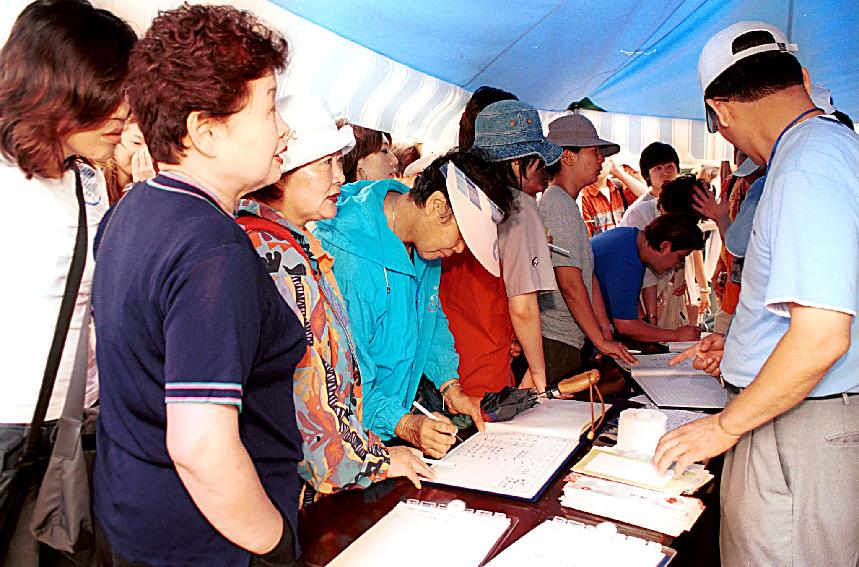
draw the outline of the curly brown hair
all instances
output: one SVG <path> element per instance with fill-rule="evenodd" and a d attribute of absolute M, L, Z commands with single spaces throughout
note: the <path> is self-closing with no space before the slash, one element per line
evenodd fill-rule
<path fill-rule="evenodd" d="M 187 135 L 187 118 L 194 111 L 200 112 L 209 117 L 225 119 L 242 109 L 251 94 L 249 83 L 284 68 L 287 61 L 287 42 L 280 34 L 268 28 L 251 13 L 228 6 L 187 5 L 160 13 L 133 51 L 130 58 L 129 99 L 154 162 L 177 164 L 187 149 L 183 142 Z"/>
<path fill-rule="evenodd" d="M 39 0 L 27 6 L 18 17 L 0 54 L 0 152 L 23 171 L 27 177 L 58 178 L 62 176 L 65 158 L 63 140 L 67 135 L 102 124 L 121 105 L 122 87 L 127 74 L 129 53 L 137 39 L 135 33 L 123 20 L 106 10 L 94 8 L 87 0 Z"/>

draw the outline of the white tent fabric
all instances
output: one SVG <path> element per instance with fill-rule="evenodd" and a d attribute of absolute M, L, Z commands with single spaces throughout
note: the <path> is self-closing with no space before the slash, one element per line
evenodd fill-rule
<path fill-rule="evenodd" d="M 471 93 L 459 87 L 417 71 L 357 44 L 306 20 L 267 0 L 222 0 L 214 3 L 228 3 L 251 11 L 284 34 L 290 44 L 290 62 L 287 72 L 279 78 L 280 93 L 308 92 L 325 100 L 336 114 L 346 116 L 352 123 L 390 132 L 396 141 L 422 141 L 428 149 L 445 149 L 455 144 L 459 117 Z M 641 149 L 656 140 L 672 144 L 679 152 L 683 165 L 695 165 L 703 161 L 713 163 L 730 158 L 730 147 L 721 136 L 708 134 L 702 121 L 583 111 L 595 124 L 601 136 L 619 143 L 623 149 L 617 160 L 635 165 Z M 142 34 L 159 11 L 173 8 L 181 4 L 181 0 L 93 0 L 94 4 L 112 11 L 129 22 L 138 33 Z M 4 40 L 15 18 L 30 0 L 5 0 L 0 22 Z M 565 113 L 544 111 L 541 115 L 545 126 L 555 117 Z"/>

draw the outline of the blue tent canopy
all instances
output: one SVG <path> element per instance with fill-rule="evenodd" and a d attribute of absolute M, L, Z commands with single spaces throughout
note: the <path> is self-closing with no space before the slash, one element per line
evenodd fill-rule
<path fill-rule="evenodd" d="M 813 81 L 831 89 L 836 106 L 855 118 L 859 117 L 859 11 L 850 0 L 709 0 L 616 0 L 595 2 L 550 0 L 467 0 L 428 2 L 421 0 L 377 0 L 369 2 L 302 0 L 273 0 L 277 4 L 298 15 L 359 44 L 414 69 L 471 91 L 484 83 L 509 90 L 540 109 L 560 110 L 585 97 L 611 112 L 694 119 L 703 118 L 702 94 L 697 81 L 697 60 L 701 47 L 713 33 L 739 20 L 761 20 L 780 26 L 800 48 L 799 59 L 809 70 Z"/>

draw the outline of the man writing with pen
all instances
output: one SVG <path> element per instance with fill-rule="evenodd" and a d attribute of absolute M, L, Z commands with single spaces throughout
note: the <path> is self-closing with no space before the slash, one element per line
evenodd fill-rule
<path fill-rule="evenodd" d="M 769 170 L 749 237 L 739 304 L 727 336 L 712 334 L 675 359 L 675 363 L 693 357 L 695 366 L 724 379 L 729 401 L 724 411 L 689 424 L 663 436 L 653 460 L 661 473 L 674 463 L 677 476 L 692 463 L 726 452 L 721 485 L 721 556 L 723 565 L 855 565 L 859 556 L 859 504 L 859 370 L 859 209 L 859 136 L 818 109 L 810 99 L 808 75 L 792 53 L 798 50 L 777 27 L 759 22 L 740 22 L 716 34 L 705 46 L 699 61 L 699 77 L 704 93 L 708 125 Z"/>
<path fill-rule="evenodd" d="M 440 414 L 413 413 L 412 408 L 420 381 L 425 376 L 440 392 L 447 411 L 470 416 L 479 430 L 484 428 L 478 399 L 466 395 L 459 384 L 457 370 L 459 358 L 438 296 L 442 258 L 464 251 L 466 245 L 481 262 L 494 262 L 497 271 L 497 225 L 510 209 L 511 195 L 486 161 L 471 153 L 453 152 L 434 160 L 416 181 L 412 189 L 396 181 L 359 182 L 342 186 L 337 217 L 318 222 L 315 234 L 334 258 L 333 270 L 345 300 L 357 348 L 364 393 L 364 423 L 386 442 L 396 436 L 434 458 L 444 455 L 455 442 L 457 427 Z"/>

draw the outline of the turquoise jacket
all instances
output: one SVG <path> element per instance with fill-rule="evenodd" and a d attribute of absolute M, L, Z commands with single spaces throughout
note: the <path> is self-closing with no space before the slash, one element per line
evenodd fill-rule
<path fill-rule="evenodd" d="M 405 193 L 409 188 L 393 179 L 374 182 L 364 181 L 343 186 L 336 218 L 316 222 L 315 235 L 334 258 L 333 271 L 346 303 L 358 352 L 364 395 L 364 426 L 386 440 L 394 436 L 394 428 L 402 417 L 410 411 L 422 374 L 438 386 L 457 376 L 459 358 L 454 348 L 454 341 L 439 300 L 441 260 L 425 260 L 415 253 L 413 262 L 405 246 L 388 226 L 383 208 L 385 195 L 391 191 Z"/>

